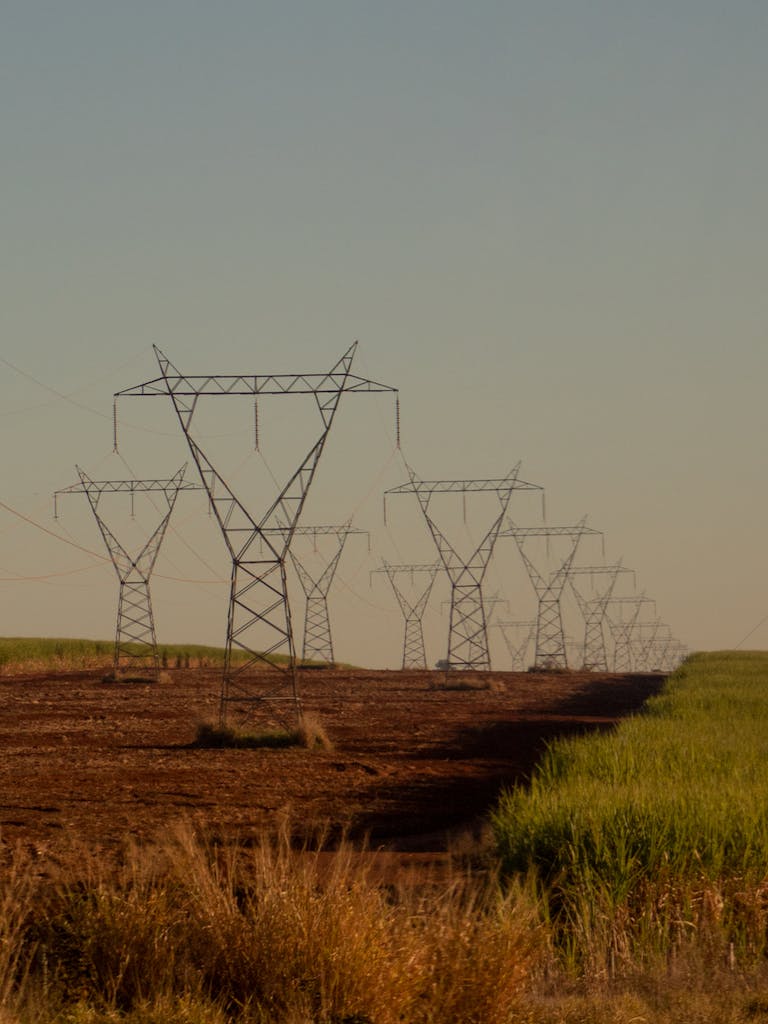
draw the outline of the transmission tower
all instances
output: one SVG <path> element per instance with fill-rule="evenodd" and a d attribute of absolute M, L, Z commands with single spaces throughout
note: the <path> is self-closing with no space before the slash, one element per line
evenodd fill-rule
<path fill-rule="evenodd" d="M 319 576 L 312 575 L 291 548 L 289 553 L 306 598 L 302 656 L 303 660 L 315 660 L 333 665 L 335 661 L 328 605 L 328 596 L 347 538 L 352 534 L 368 535 L 367 531 L 353 529 L 350 522 L 339 526 L 318 526 L 296 527 L 292 536 L 311 536 L 315 542 L 315 551 L 317 551 L 317 537 L 330 535 L 336 537 L 336 548 Z"/>
<path fill-rule="evenodd" d="M 618 617 L 612 616 L 607 612 L 606 617 L 614 644 L 613 671 L 618 672 L 631 672 L 633 668 L 632 659 L 632 632 L 636 624 L 643 605 L 656 603 L 642 594 L 637 596 L 623 597 L 613 597 L 607 602 L 608 606 L 618 608 Z M 630 609 L 629 614 L 625 618 L 624 609 L 627 605 Z"/>
<path fill-rule="evenodd" d="M 636 622 L 630 634 L 630 643 L 632 651 L 632 660 L 636 671 L 649 671 L 653 669 L 651 652 L 661 641 L 671 638 L 671 628 L 659 620 L 648 622 Z"/>
<path fill-rule="evenodd" d="M 650 671 L 659 672 L 666 672 L 671 661 L 670 651 L 675 643 L 671 633 L 668 636 L 656 639 L 649 647 L 648 652 L 648 666 Z"/>
<path fill-rule="evenodd" d="M 510 520 L 501 536 L 513 536 L 538 599 L 538 608 L 534 668 L 548 670 L 569 667 L 561 611 L 561 597 L 581 538 L 585 535 L 602 535 L 600 531 L 586 527 L 586 517 L 574 526 L 557 527 L 553 526 L 519 527 Z M 545 537 L 548 545 L 551 538 L 557 536 L 568 537 L 571 542 L 565 557 L 554 570 L 544 575 L 537 568 L 525 549 L 525 540 L 534 537 Z"/>
<path fill-rule="evenodd" d="M 497 593 L 490 596 L 483 595 L 483 604 L 487 626 L 489 628 L 495 624 L 490 620 L 497 605 L 506 605 L 509 612 L 509 600 L 501 597 Z M 446 607 L 450 608 L 451 600 L 444 600 L 441 605 L 442 612 Z"/>
<path fill-rule="evenodd" d="M 567 635 L 565 637 L 565 644 L 568 666 L 569 667 L 581 670 L 585 670 L 585 666 L 583 662 L 584 647 L 582 639 Z"/>
<path fill-rule="evenodd" d="M 58 519 L 58 497 L 65 494 L 82 493 L 86 495 L 119 580 L 119 595 L 113 664 L 115 678 L 140 675 L 158 678 L 160 668 L 149 582 L 180 490 L 200 490 L 199 486 L 184 481 L 185 465 L 170 479 L 92 481 L 81 468 L 76 467 L 80 482 L 54 492 L 54 516 Z M 138 554 L 132 556 L 118 540 L 98 509 L 103 494 L 129 494 L 133 514 L 135 495 L 157 493 L 165 499 L 166 512 Z"/>
<path fill-rule="evenodd" d="M 688 650 L 687 646 L 671 637 L 664 644 L 660 657 L 659 670 L 665 673 L 670 673 L 676 669 L 688 655 Z"/>
<path fill-rule="evenodd" d="M 162 376 L 116 393 L 115 400 L 122 396 L 169 396 L 232 560 L 231 581 L 225 659 L 220 702 L 220 721 L 226 723 L 230 707 L 241 720 L 260 714 L 275 718 L 282 724 L 300 715 L 296 660 L 286 579 L 286 563 L 289 547 L 343 393 L 397 392 L 397 389 L 353 375 L 350 371 L 358 342 L 354 343 L 328 372 L 317 374 L 238 375 L 211 375 L 183 376 L 158 348 L 154 348 Z M 254 422 L 258 449 L 258 399 L 262 396 L 283 396 L 312 395 L 321 419 L 320 435 L 304 459 L 261 516 L 251 512 L 234 492 L 191 434 L 192 423 L 197 404 L 202 397 L 253 396 L 255 405 Z M 286 655 L 282 666 L 274 656 Z"/>
<path fill-rule="evenodd" d="M 535 638 L 537 622 L 533 621 L 498 621 L 491 624 L 492 628 L 499 628 L 511 659 L 511 671 L 525 671 L 527 664 L 527 653 Z"/>
<path fill-rule="evenodd" d="M 384 495 L 395 494 L 412 493 L 416 496 L 451 584 L 451 600 L 448 646 L 446 667 L 481 671 L 490 669 L 490 662 L 486 619 L 481 585 L 513 492 L 517 490 L 542 490 L 541 486 L 518 480 L 519 462 L 504 479 L 476 480 L 449 480 L 429 481 L 419 480 L 409 469 L 410 482 L 391 489 Z M 495 493 L 500 501 L 500 512 L 468 560 L 461 557 L 439 528 L 429 513 L 430 499 L 437 493 L 469 494 L 478 492 Z"/>
<path fill-rule="evenodd" d="M 372 573 L 385 573 L 393 590 L 405 620 L 402 669 L 423 669 L 427 667 L 427 662 L 422 623 L 425 610 L 441 563 L 403 565 L 393 565 L 384 561 L 382 567 Z M 427 576 L 426 586 L 421 588 L 414 599 L 406 594 L 402 585 L 398 585 L 398 576 L 410 575 L 412 585 L 416 575 Z"/>
<path fill-rule="evenodd" d="M 571 588 L 585 622 L 585 629 L 583 649 L 583 668 L 589 671 L 608 672 L 608 661 L 604 631 L 604 622 L 607 608 L 620 573 L 633 571 L 625 568 L 620 564 L 605 566 L 589 566 L 571 567 L 568 576 Z M 588 597 L 576 584 L 574 577 L 589 575 L 592 581 L 592 594 Z M 594 576 L 605 578 L 602 586 L 594 587 Z"/>

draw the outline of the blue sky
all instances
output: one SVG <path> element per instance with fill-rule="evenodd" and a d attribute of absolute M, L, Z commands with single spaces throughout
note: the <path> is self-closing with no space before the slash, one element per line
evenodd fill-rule
<path fill-rule="evenodd" d="M 589 521 L 605 533 L 608 559 L 624 558 L 677 636 L 694 648 L 733 646 L 768 613 L 764 525 L 767 491 L 761 455 L 766 373 L 766 55 L 768 7 L 758 0 L 649 2 L 409 3 L 32 3 L 7 2 L 0 13 L 0 180 L 3 463 L 2 502 L 98 551 L 94 522 L 73 496 L 58 526 L 50 518 L 50 493 L 74 481 L 76 462 L 92 475 L 169 476 L 187 456 L 169 413 L 153 401 L 121 411 L 121 461 L 111 456 L 111 393 L 155 376 L 154 342 L 185 372 L 320 372 L 359 337 L 359 373 L 400 387 L 404 456 L 423 478 L 497 477 L 522 459 L 522 475 L 546 487 L 550 522 Z M 348 660 L 387 664 L 400 657 L 398 614 L 379 579 L 369 591 L 367 574 L 381 556 L 426 562 L 433 556 L 414 510 L 403 509 L 385 530 L 379 490 L 403 481 L 404 467 L 392 450 L 392 412 L 384 399 L 350 399 L 338 421 L 309 512 L 345 519 L 353 510 L 372 535 L 372 555 L 347 553 L 339 571 L 337 649 Z M 116 587 L 111 568 L 5 512 L 0 519 L 0 564 L 6 634 L 111 635 Z M 221 542 L 191 495 L 156 569 L 155 608 L 161 638 L 218 640 L 223 629 L 226 594 L 220 583 L 181 583 L 209 573 L 183 543 L 202 553 L 217 579 L 229 575 Z M 285 468 L 303 444 L 303 412 L 275 406 L 264 412 L 264 454 Z M 508 591 L 513 616 L 529 617 L 531 595 L 510 554 L 500 554 L 494 586 Z M 250 413 L 233 410 L 220 458 L 239 468 L 249 456 Z M 441 657 L 445 628 L 438 588 L 430 621 L 430 655 Z M 468 532 L 480 533 L 487 508 L 470 509 Z M 768 646 L 768 624 L 749 643 Z"/>

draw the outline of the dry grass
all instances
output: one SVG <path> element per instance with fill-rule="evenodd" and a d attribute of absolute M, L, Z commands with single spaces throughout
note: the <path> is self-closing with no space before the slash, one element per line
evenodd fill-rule
<path fill-rule="evenodd" d="M 473 673 L 473 674 L 466 676 L 449 673 L 431 683 L 430 689 L 449 692 L 464 692 L 471 691 L 501 693 L 506 692 L 506 686 L 500 679 Z"/>
<path fill-rule="evenodd" d="M 334 855 L 292 850 L 287 834 L 270 838 L 249 851 L 228 852 L 204 845 L 181 826 L 160 848 L 129 851 L 116 867 L 93 859 L 45 867 L 46 883 L 38 882 L 40 867 L 17 854 L 5 886 L 8 942 L 3 944 L 2 1004 L 25 1021 L 200 1021 L 236 1021 L 278 1024 L 330 1024 L 374 1022 L 378 1024 L 506 1024 L 544 952 L 544 937 L 530 902 L 520 893 L 502 895 L 497 885 L 483 885 L 458 875 L 449 884 L 399 890 L 374 884 L 359 856 L 345 845 Z"/>
<path fill-rule="evenodd" d="M 161 670 L 156 674 L 149 671 L 140 672 L 123 669 L 119 669 L 116 674 L 113 670 L 102 677 L 102 683 L 107 684 L 140 685 L 153 685 L 162 684 L 167 685 L 171 680 L 170 674 L 165 670 Z"/>
<path fill-rule="evenodd" d="M 298 731 L 300 743 L 308 749 L 321 749 L 327 751 L 334 751 L 334 745 L 329 737 L 321 720 L 316 714 L 309 712 L 303 712 L 299 720 Z"/>
<path fill-rule="evenodd" d="M 284 729 L 253 731 L 238 730 L 232 727 L 205 722 L 198 723 L 194 744 L 199 747 L 220 749 L 227 748 L 253 749 L 258 748 L 280 748 L 300 746 L 310 750 L 319 749 L 332 752 L 334 747 L 319 717 L 311 713 L 302 713 L 295 729 Z"/>
<path fill-rule="evenodd" d="M 619 960 L 617 951 L 637 930 L 637 922 L 599 921 L 599 908 L 593 908 L 591 933 L 586 918 L 574 938 L 588 946 L 577 973 L 561 958 L 543 908 L 523 884 L 502 891 L 493 878 L 471 876 L 458 869 L 397 888 L 375 882 L 375 860 L 344 845 L 334 854 L 292 849 L 288 833 L 267 837 L 252 849 L 221 848 L 204 843 L 181 824 L 153 848 L 129 848 L 111 861 L 97 852 L 75 850 L 55 861 L 34 860 L 17 850 L 0 880 L 0 1024 L 298 1024 L 680 1024 L 751 1024 L 768 1022 L 768 970 L 764 956 L 741 962 L 721 939 L 718 892 L 701 892 L 698 924 L 669 956 L 658 956 L 651 946 L 633 962 Z M 742 903 L 751 907 L 754 941 L 766 932 L 765 891 L 742 892 Z"/>

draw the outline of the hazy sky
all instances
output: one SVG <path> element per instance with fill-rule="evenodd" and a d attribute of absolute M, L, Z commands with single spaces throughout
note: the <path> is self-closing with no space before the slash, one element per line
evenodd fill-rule
<path fill-rule="evenodd" d="M 60 521 L 52 521 L 51 492 L 74 481 L 76 462 L 95 478 L 169 476 L 188 456 L 165 399 L 129 399 L 120 406 L 122 459 L 112 455 L 111 393 L 156 376 L 153 342 L 185 373 L 320 372 L 359 338 L 358 373 L 401 388 L 403 455 L 423 479 L 500 477 L 522 459 L 521 476 L 546 487 L 548 521 L 569 524 L 584 516 L 604 533 L 608 560 L 623 558 L 676 636 L 693 648 L 733 647 L 768 614 L 764 437 L 766 370 L 768 7 L 763 0 L 589 0 L 349 2 L 47 2 L 6 0 L 0 7 L 0 255 L 2 502 L 55 532 L 103 555 L 84 497 L 68 497 Z M 348 396 L 335 426 L 307 513 L 335 523 L 353 514 L 372 539 L 351 538 L 331 595 L 338 657 L 370 664 L 396 664 L 401 654 L 400 618 L 382 577 L 368 578 L 381 557 L 425 563 L 435 556 L 412 501 L 398 497 L 382 524 L 381 491 L 405 479 L 388 400 Z M 0 634 L 111 636 L 118 589 L 111 566 L 0 509 Z M 198 494 L 181 500 L 153 588 L 159 639 L 223 641 L 229 568 L 222 543 Z M 215 407 L 207 430 L 227 472 L 266 505 L 258 474 L 283 472 L 312 439 L 300 400 L 276 400 L 263 411 L 263 459 L 253 453 L 249 403 Z M 506 541 L 488 583 L 511 602 L 503 617 L 530 618 L 533 595 Z M 444 584 L 436 589 L 427 623 L 430 661 L 445 654 Z M 465 545 L 483 533 L 490 509 L 469 503 L 466 529 L 453 507 L 442 512 Z M 520 523 L 536 521 L 538 507 L 517 496 L 510 511 Z M 748 645 L 768 646 L 768 618 Z M 128 510 L 114 506 L 116 533 Z"/>

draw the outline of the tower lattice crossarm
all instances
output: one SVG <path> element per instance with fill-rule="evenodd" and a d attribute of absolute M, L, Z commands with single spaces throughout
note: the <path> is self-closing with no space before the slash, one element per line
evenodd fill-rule
<path fill-rule="evenodd" d="M 538 600 L 536 639 L 534 668 L 540 670 L 565 669 L 569 666 L 562 618 L 561 599 L 581 538 L 586 535 L 602 536 L 602 532 L 588 527 L 585 516 L 579 523 L 571 526 L 546 526 L 521 527 L 508 518 L 506 529 L 500 532 L 500 536 L 513 536 Z M 564 558 L 550 572 L 540 570 L 524 547 L 526 540 L 535 537 L 545 537 L 548 547 L 551 537 L 565 537 L 570 541 Z"/>
<path fill-rule="evenodd" d="M 155 349 L 161 377 L 115 393 L 115 410 L 118 398 L 164 396 L 170 400 L 209 499 L 210 505 L 230 554 L 232 566 L 225 659 L 220 706 L 220 721 L 225 724 L 230 710 L 242 720 L 262 714 L 285 724 L 300 714 L 296 660 L 287 585 L 286 562 L 290 546 L 342 395 L 390 392 L 397 398 L 397 389 L 352 374 L 352 364 L 357 345 L 356 341 L 327 372 L 318 374 L 222 375 L 182 375 L 159 349 Z M 201 399 L 251 395 L 254 400 L 255 446 L 259 448 L 258 403 L 263 396 L 311 396 L 321 419 L 320 434 L 305 457 L 262 514 L 253 513 L 236 494 L 192 435 L 193 416 Z"/>
<path fill-rule="evenodd" d="M 368 531 L 355 529 L 348 522 L 338 526 L 298 526 L 293 529 L 293 539 L 299 536 L 312 537 L 317 552 L 317 537 L 332 536 L 336 541 L 335 548 L 319 576 L 311 574 L 295 553 L 293 547 L 289 548 L 290 557 L 305 596 L 305 613 L 302 658 L 334 665 L 335 660 L 328 602 L 328 597 L 347 539 L 351 535 L 364 535 L 370 540 Z"/>
<path fill-rule="evenodd" d="M 607 604 L 606 620 L 613 639 L 614 646 L 613 671 L 618 672 L 631 672 L 633 668 L 631 639 L 633 629 L 644 607 L 651 604 L 655 606 L 655 602 L 643 594 L 638 595 L 615 597 L 610 598 Z"/>
<path fill-rule="evenodd" d="M 583 650 L 583 668 L 589 671 L 607 672 L 609 668 L 604 629 L 604 623 L 608 604 L 620 574 L 633 571 L 618 563 L 613 565 L 593 566 L 571 566 L 568 577 L 571 588 L 585 622 L 585 628 Z M 584 591 L 577 583 L 577 578 L 589 576 L 591 583 L 591 595 L 587 596 Z"/>
<path fill-rule="evenodd" d="M 174 476 L 166 479 L 92 480 L 80 467 L 76 467 L 80 482 L 54 492 L 54 515 L 58 518 L 58 499 L 66 494 L 81 493 L 86 495 L 119 581 L 119 594 L 113 665 L 115 676 L 133 674 L 140 670 L 157 678 L 160 668 L 150 590 L 150 580 L 179 492 L 183 490 L 200 490 L 200 486 L 184 481 L 185 465 Z M 152 533 L 138 553 L 132 555 L 117 538 L 98 507 L 104 494 L 129 494 L 133 515 L 135 495 L 161 494 L 165 502 L 165 510 Z"/>
<path fill-rule="evenodd" d="M 544 491 L 540 486 L 519 479 L 519 462 L 505 478 L 474 480 L 421 480 L 409 469 L 410 481 L 386 492 L 385 496 L 396 494 L 415 494 L 443 565 L 451 584 L 451 606 L 447 657 L 445 662 L 449 667 L 467 670 L 489 670 L 491 666 L 482 585 L 490 559 L 513 493 L 518 490 Z M 501 510 L 469 558 L 461 557 L 436 523 L 429 510 L 430 501 L 436 493 L 461 494 L 465 500 L 467 493 L 496 493 Z"/>
<path fill-rule="evenodd" d="M 423 669 L 427 667 L 426 651 L 423 630 L 423 618 L 436 577 L 441 567 L 440 563 L 422 564 L 391 564 L 384 560 L 381 567 L 372 571 L 371 575 L 378 573 L 384 573 L 389 581 L 404 618 L 404 631 L 402 669 Z M 403 586 L 398 584 L 398 577 L 409 575 L 412 583 L 417 575 L 427 577 L 426 585 L 421 588 L 413 599 L 407 595 Z"/>

